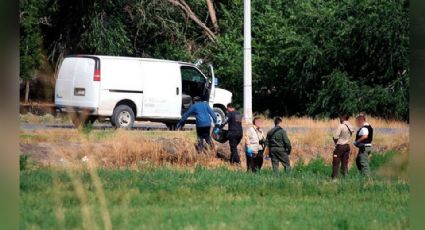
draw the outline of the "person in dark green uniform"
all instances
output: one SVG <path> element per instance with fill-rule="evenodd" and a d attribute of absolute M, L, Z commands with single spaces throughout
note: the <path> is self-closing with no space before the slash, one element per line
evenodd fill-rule
<path fill-rule="evenodd" d="M 373 129 L 371 125 L 370 124 L 366 122 L 366 117 L 363 115 L 359 115 L 356 119 L 356 124 L 359 128 L 359 129 L 356 135 L 356 139 L 353 144 L 358 148 L 359 148 L 358 153 L 356 160 L 356 164 L 358 169 L 363 175 L 368 176 L 370 175 L 369 160 L 369 156 L 372 150 L 373 133 Z"/>
<path fill-rule="evenodd" d="M 285 130 L 281 127 L 282 119 L 281 117 L 275 117 L 274 120 L 275 127 L 270 130 L 267 134 L 266 143 L 265 143 L 269 150 L 269 155 L 271 159 L 272 167 L 275 174 L 279 174 L 279 162 L 283 165 L 286 173 L 289 174 L 291 170 L 290 162 L 289 157 L 292 149 L 290 141 Z"/>

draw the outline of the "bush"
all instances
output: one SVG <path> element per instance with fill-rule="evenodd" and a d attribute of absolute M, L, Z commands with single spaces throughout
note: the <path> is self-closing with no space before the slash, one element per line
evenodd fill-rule
<path fill-rule="evenodd" d="M 325 176 L 330 176 L 331 170 L 331 166 L 327 164 L 326 164 L 325 160 L 321 157 L 318 157 L 312 160 L 307 164 L 302 160 L 297 161 L 297 162 L 294 166 L 293 171 L 297 174 L 298 174 L 305 175 L 303 174 L 309 175 L 309 174 Z"/>

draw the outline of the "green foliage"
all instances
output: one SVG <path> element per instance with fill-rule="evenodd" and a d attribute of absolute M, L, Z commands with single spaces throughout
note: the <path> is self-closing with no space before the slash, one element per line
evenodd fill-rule
<path fill-rule="evenodd" d="M 91 121 L 87 121 L 89 122 L 81 128 L 81 132 L 85 135 L 88 136 L 92 133 L 93 129 L 93 125 Z"/>
<path fill-rule="evenodd" d="M 20 155 L 19 160 L 19 164 L 21 172 L 22 170 L 26 170 L 28 165 L 28 155 Z"/>
<path fill-rule="evenodd" d="M 310 173 L 316 175 L 321 175 L 327 177 L 331 174 L 331 168 L 325 163 L 324 159 L 319 157 L 313 160 L 307 164 L 304 163 L 303 160 L 297 162 L 293 170 L 295 173 L 304 175 Z"/>
<path fill-rule="evenodd" d="M 359 106 L 361 109 L 360 103 L 365 103 L 361 99 L 358 94 L 360 92 L 358 86 L 353 82 L 349 80 L 348 76 L 344 73 L 338 71 L 324 77 L 323 78 L 322 86 L 318 93 L 317 99 L 313 105 L 311 105 L 308 109 L 309 114 L 319 114 L 325 117 L 334 117 L 338 116 L 340 112 L 349 114 L 359 110 Z"/>
<path fill-rule="evenodd" d="M 262 113 L 267 112 L 271 115 L 307 115 L 315 117 L 334 117 L 341 112 L 355 113 L 364 112 L 377 116 L 408 120 L 408 77 L 409 73 L 408 52 L 409 43 L 408 0 L 377 1 L 373 0 L 282 0 L 278 1 L 264 0 L 252 0 L 253 104 L 255 111 Z M 215 1 L 219 26 L 216 42 L 209 41 L 202 29 L 197 25 L 179 8 L 164 0 L 118 0 L 114 1 L 76 0 L 71 1 L 45 0 L 29 1 L 21 0 L 21 12 L 30 11 L 21 23 L 21 76 L 27 76 L 39 67 L 38 57 L 42 50 L 47 53 L 54 65 L 63 54 L 90 53 L 110 55 L 125 55 L 191 61 L 201 58 L 216 65 L 216 75 L 221 78 L 222 87 L 233 91 L 235 104 L 242 104 L 243 86 L 243 0 Z M 207 7 L 204 1 L 187 0 L 188 4 L 197 17 L 211 28 Z M 52 25 L 46 26 L 36 22 L 45 17 L 49 18 Z M 47 46 L 41 50 L 43 42 Z"/>
<path fill-rule="evenodd" d="M 24 80 L 30 80 L 34 77 L 35 71 L 41 67 L 43 57 L 42 38 L 43 36 L 39 25 L 40 23 L 41 16 L 40 12 L 46 0 L 19 0 L 20 8 L 20 78 Z"/>
<path fill-rule="evenodd" d="M 85 50 L 89 53 L 96 54 L 106 54 L 113 55 L 132 54 L 130 38 L 128 38 L 124 24 L 112 17 L 109 19 L 103 19 L 101 14 L 93 17 L 88 20 L 90 20 L 88 29 L 82 34 L 80 43 L 81 49 Z"/>
<path fill-rule="evenodd" d="M 385 154 L 375 153 L 371 155 L 369 165 L 371 169 L 371 170 L 375 170 L 384 165 L 390 163 L 390 162 L 398 153 L 394 151 L 389 151 L 391 152 L 386 152 Z"/>

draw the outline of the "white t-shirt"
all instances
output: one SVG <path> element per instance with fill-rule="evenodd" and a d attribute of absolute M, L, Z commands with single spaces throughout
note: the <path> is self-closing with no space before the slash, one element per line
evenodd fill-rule
<path fill-rule="evenodd" d="M 359 134 L 360 136 L 369 135 L 369 132 L 367 128 L 366 127 L 362 127 L 364 128 L 361 128 Z M 366 126 L 369 126 L 369 124 L 367 123 L 363 124 Z"/>

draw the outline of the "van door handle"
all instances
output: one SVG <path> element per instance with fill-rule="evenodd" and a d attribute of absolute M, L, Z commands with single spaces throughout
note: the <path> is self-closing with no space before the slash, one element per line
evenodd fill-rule
<path fill-rule="evenodd" d="M 179 95 L 179 87 L 176 87 L 176 95 Z"/>

